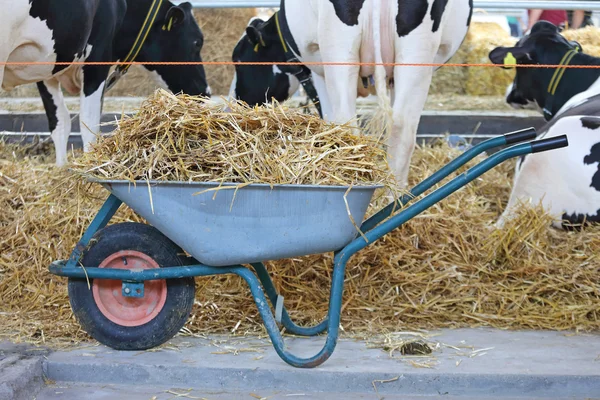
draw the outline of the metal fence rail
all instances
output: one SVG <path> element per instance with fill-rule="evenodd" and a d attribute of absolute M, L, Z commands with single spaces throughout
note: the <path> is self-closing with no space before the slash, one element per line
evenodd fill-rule
<path fill-rule="evenodd" d="M 492 0 L 474 0 L 474 8 L 489 9 L 507 10 L 537 8 L 545 9 L 588 10 L 600 11 L 600 1 L 588 0 Z M 280 0 L 194 0 L 190 1 L 195 8 L 276 8 L 280 6 Z M 177 1 L 178 4 L 184 1 Z"/>

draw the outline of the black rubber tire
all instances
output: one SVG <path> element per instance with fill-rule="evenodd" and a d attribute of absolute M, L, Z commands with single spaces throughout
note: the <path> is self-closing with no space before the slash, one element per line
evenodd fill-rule
<path fill-rule="evenodd" d="M 161 345 L 176 335 L 189 318 L 194 301 L 195 291 L 194 277 L 167 280 L 167 292 L 166 301 L 162 309 L 155 318 L 145 324 L 134 327 L 128 327 L 117 324 L 108 319 L 98 308 L 86 279 L 68 278 L 68 290 L 71 307 L 77 320 L 85 331 L 100 343 L 117 350 L 145 350 Z M 183 253 L 182 249 L 152 226 L 138 223 L 121 223 L 106 227 L 95 234 L 90 246 L 85 252 L 81 260 L 82 265 L 87 266 L 99 265 L 110 255 L 123 250 L 132 250 L 140 252 L 150 257 L 161 267 L 189 265 L 189 260 Z"/>

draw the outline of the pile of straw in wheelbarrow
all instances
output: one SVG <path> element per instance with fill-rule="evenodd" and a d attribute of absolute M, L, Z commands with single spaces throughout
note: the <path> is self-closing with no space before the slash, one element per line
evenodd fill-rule
<path fill-rule="evenodd" d="M 228 103 L 228 111 L 220 104 L 211 103 L 203 99 L 184 95 L 176 96 L 159 88 L 142 106 L 136 115 L 123 118 L 114 134 L 101 138 L 91 151 L 74 162 L 74 169 L 81 174 L 106 179 L 249 183 L 342 185 L 379 184 L 393 185 L 393 178 L 385 162 L 385 151 L 380 148 L 376 138 L 354 134 L 352 126 L 327 123 L 316 116 L 306 115 L 300 110 L 291 110 L 277 104 L 267 107 L 250 107 L 239 102 Z"/>
<path fill-rule="evenodd" d="M 500 231 L 491 227 L 508 201 L 514 166 L 511 162 L 499 166 L 390 234 L 359 252 L 348 264 L 341 322 L 345 335 L 369 335 L 393 331 L 455 327 L 489 326 L 512 329 L 548 329 L 593 331 L 600 329 L 600 228 L 587 227 L 580 231 L 564 232 L 549 227 L 550 220 L 540 209 L 524 207 L 519 216 Z M 67 297 L 66 279 L 50 275 L 46 269 L 53 260 L 66 258 L 109 193 L 97 185 L 83 185 L 68 172 L 32 159 L 14 159 L 12 152 L 0 151 L 0 336 L 40 342 L 86 340 L 86 336 L 72 316 Z M 236 277 L 197 278 L 196 304 L 185 330 L 189 333 L 260 333 L 263 329 L 254 303 L 244 282 Z M 314 323 L 324 317 L 327 307 L 333 255 L 327 254 L 266 263 L 292 317 L 302 324 Z M 156 141 L 154 123 L 170 116 L 171 140 L 190 138 L 190 133 L 177 127 L 192 129 L 193 124 L 179 124 L 172 109 L 174 98 L 154 98 L 140 114 L 149 119 L 143 130 L 151 138 L 135 153 L 143 161 L 128 161 L 125 166 L 105 165 L 103 171 L 127 172 L 131 178 L 144 175 L 151 164 L 151 154 L 158 154 L 152 145 L 169 146 L 169 141 Z M 419 182 L 460 153 L 443 144 L 416 148 L 410 175 L 411 184 Z M 249 120 L 275 111 L 233 109 L 233 114 L 245 114 Z M 121 207 L 114 222 L 140 219 L 126 207 Z M 125 140 L 113 149 L 133 149 L 137 146 L 118 134 L 113 139 Z M 189 168 L 177 170 L 178 177 L 197 177 L 201 172 Z M 89 169 L 93 163 L 85 157 L 76 161 L 78 168 Z M 296 115 L 285 117 L 301 126 L 306 123 Z M 160 167 L 153 177 L 166 176 L 169 169 Z M 94 165 L 106 164 L 110 160 L 99 156 Z M 197 125 L 218 126 L 199 118 Z M 121 126 L 134 124 L 136 120 L 125 120 Z M 223 155 L 224 163 L 236 154 Z M 182 153 L 172 155 L 174 160 L 184 157 Z"/>

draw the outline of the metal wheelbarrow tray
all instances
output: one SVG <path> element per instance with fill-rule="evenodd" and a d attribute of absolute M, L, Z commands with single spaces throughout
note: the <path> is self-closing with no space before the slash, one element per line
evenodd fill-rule
<path fill-rule="evenodd" d="M 237 184 L 166 182 L 152 182 L 104 181 L 96 180 L 148 222 L 192 255 L 200 263 L 211 266 L 224 266 L 273 260 L 334 251 L 341 248 L 355 238 L 358 232 L 348 215 L 348 211 L 359 223 L 363 219 L 375 189 L 382 186 L 357 187 L 327 186 L 254 184 L 237 189 Z"/>
<path fill-rule="evenodd" d="M 338 337 L 345 270 L 348 260 L 359 251 L 506 160 L 528 154 L 560 148 L 569 145 L 565 136 L 518 144 L 499 151 L 408 207 L 404 206 L 437 184 L 478 155 L 492 148 L 532 140 L 536 135 L 535 129 L 531 128 L 490 139 L 471 148 L 413 188 L 409 193 L 362 222 L 376 187 L 348 187 L 289 185 L 251 185 L 236 189 L 205 190 L 217 188 L 218 184 L 205 184 L 110 181 L 97 181 L 112 192 L 67 260 L 54 261 L 49 268 L 51 273 L 69 278 L 69 297 L 74 314 L 84 329 L 99 342 L 119 350 L 141 350 L 158 346 L 173 337 L 184 325 L 190 314 L 194 300 L 194 277 L 230 274 L 238 275 L 247 282 L 274 348 L 284 361 L 295 367 L 315 367 L 326 361 L 334 350 Z M 334 262 L 328 314 L 322 322 L 312 327 L 300 327 L 292 322 L 263 263 L 265 261 L 334 251 Z M 325 344 L 319 353 L 309 358 L 300 358 L 286 351 L 279 324 L 289 333 L 304 336 L 314 336 L 327 331 Z M 128 223 L 107 225 L 123 202 L 148 221 L 149 225 Z M 364 234 L 360 236 L 347 212 L 349 212 Z M 185 256 L 183 249 L 194 257 Z"/>

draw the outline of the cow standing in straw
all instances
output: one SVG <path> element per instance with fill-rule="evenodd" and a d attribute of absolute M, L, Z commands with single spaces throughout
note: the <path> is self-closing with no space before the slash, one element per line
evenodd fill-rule
<path fill-rule="evenodd" d="M 73 94 L 81 94 L 80 127 L 85 150 L 94 141 L 99 129 L 104 91 L 127 71 L 127 66 L 118 67 L 112 79 L 108 79 L 110 65 L 91 65 L 69 64 L 75 62 L 113 62 L 119 60 L 125 62 L 144 62 L 201 61 L 200 53 L 203 43 L 203 36 L 194 18 L 190 2 L 176 6 L 167 0 L 0 0 L 0 8 L 6 17 L 0 28 L 0 62 L 29 63 L 0 66 L 0 79 L 3 89 L 10 90 L 19 85 L 36 82 L 43 101 L 56 151 L 56 163 L 63 166 L 67 160 L 67 143 L 71 130 L 70 114 L 65 105 L 61 87 Z M 210 95 L 203 66 L 199 65 L 169 67 L 153 65 L 146 67 L 157 74 L 172 91 L 203 95 Z"/>
<path fill-rule="evenodd" d="M 551 152 L 528 155 L 518 163 L 513 189 L 506 209 L 497 223 L 500 228 L 514 213 L 522 202 L 540 203 L 555 219 L 554 225 L 561 228 L 566 220 L 569 224 L 580 224 L 584 222 L 600 222 L 600 69 L 532 68 L 517 68 L 515 80 L 509 87 L 507 93 L 507 102 L 515 108 L 531 108 L 541 110 L 548 123 L 539 130 L 539 138 L 547 138 L 567 134 L 570 146 Z M 509 68 L 521 64 L 600 66 L 600 59 L 584 54 L 580 45 L 575 42 L 570 42 L 560 35 L 556 26 L 543 21 L 537 23 L 530 32 L 513 47 L 498 47 L 489 54 L 492 62 Z"/>
<path fill-rule="evenodd" d="M 469 26 L 472 12 L 472 0 L 282 0 L 280 11 L 267 21 L 256 18 L 251 20 L 244 35 L 234 49 L 233 62 L 273 62 L 300 61 L 306 63 L 347 63 L 343 65 L 310 65 L 301 67 L 288 65 L 250 66 L 236 66 L 236 75 L 232 83 L 230 95 L 253 105 L 268 102 L 273 98 L 281 102 L 292 95 L 302 83 L 311 99 L 320 106 L 321 116 L 333 122 L 344 123 L 356 118 L 356 98 L 373 82 L 382 107 L 389 107 L 388 88 L 392 88 L 392 126 L 388 141 L 389 162 L 399 184 L 406 186 L 410 161 L 416 142 L 416 133 L 431 81 L 434 68 L 427 66 L 386 66 L 356 65 L 356 63 L 446 63 L 461 45 Z M 357 82 L 365 87 L 358 91 Z"/>

